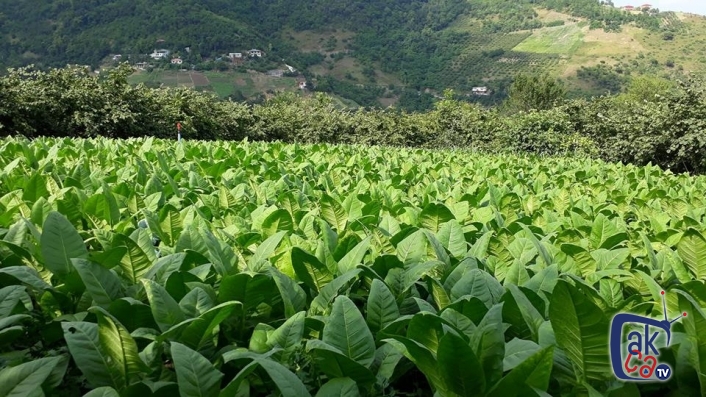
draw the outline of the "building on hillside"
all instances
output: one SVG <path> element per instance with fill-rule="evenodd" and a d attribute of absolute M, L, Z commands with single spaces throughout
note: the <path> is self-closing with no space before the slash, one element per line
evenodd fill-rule
<path fill-rule="evenodd" d="M 636 8 L 634 6 L 630 5 L 625 5 L 627 6 L 623 6 L 622 9 L 628 11 L 632 11 Z"/>
<path fill-rule="evenodd" d="M 473 95 L 484 96 L 490 95 L 490 91 L 487 87 L 483 86 L 484 87 L 473 87 L 472 90 L 471 89 Z"/>
<path fill-rule="evenodd" d="M 180 65 L 184 62 L 183 61 L 182 59 L 177 57 L 178 58 L 175 58 L 171 59 L 171 64 Z"/>
<path fill-rule="evenodd" d="M 256 49 L 252 49 L 248 51 L 248 55 L 251 57 L 262 57 L 264 54 L 264 52 L 260 50 Z"/>
<path fill-rule="evenodd" d="M 113 61 L 119 61 L 122 57 L 122 55 L 120 54 L 115 54 L 117 55 L 113 55 L 112 58 Z"/>
<path fill-rule="evenodd" d="M 652 5 L 650 4 L 644 4 L 639 7 L 643 10 L 650 10 L 652 7 Z"/>
<path fill-rule="evenodd" d="M 241 59 L 243 58 L 243 54 L 240 52 L 236 52 L 234 53 L 229 53 L 228 57 L 233 60 L 234 59 Z"/>
<path fill-rule="evenodd" d="M 285 66 L 289 71 L 291 73 L 295 73 L 298 71 L 295 68 L 289 65 L 285 64 Z"/>
<path fill-rule="evenodd" d="M 135 68 L 139 70 L 143 70 L 147 69 L 148 65 L 146 62 L 139 62 L 134 64 Z"/>
<path fill-rule="evenodd" d="M 306 80 L 299 80 L 298 83 L 298 87 L 300 90 L 304 90 L 307 89 L 307 84 Z"/>
<path fill-rule="evenodd" d="M 157 60 L 166 58 L 169 54 L 170 53 L 168 50 L 164 49 L 159 49 L 161 50 L 154 50 L 149 56 L 154 59 Z"/>

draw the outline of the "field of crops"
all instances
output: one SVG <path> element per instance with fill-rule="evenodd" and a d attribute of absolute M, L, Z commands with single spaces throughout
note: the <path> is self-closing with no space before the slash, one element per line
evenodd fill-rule
<path fill-rule="evenodd" d="M 418 396 L 699 395 L 706 392 L 706 226 L 706 178 L 671 175 L 653 167 L 639 168 L 585 160 L 496 157 L 470 153 L 342 146 L 188 142 L 45 139 L 26 141 L 7 137 L 0 145 L 0 396 Z M 689 313 L 671 326 L 671 345 L 660 350 L 659 363 L 668 363 L 675 373 L 667 383 L 619 383 L 611 371 L 608 337 L 612 315 L 626 311 L 663 320 L 661 291 L 666 290 L 668 318 Z"/>

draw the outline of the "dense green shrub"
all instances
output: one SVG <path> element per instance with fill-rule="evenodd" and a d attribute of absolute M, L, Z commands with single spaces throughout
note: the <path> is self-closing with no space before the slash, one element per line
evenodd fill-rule
<path fill-rule="evenodd" d="M 510 151 L 541 155 L 585 154 L 609 161 L 642 164 L 652 163 L 676 172 L 706 173 L 706 96 L 702 82 L 692 80 L 677 86 L 664 85 L 659 82 L 637 82 L 625 95 L 570 101 L 549 108 L 548 102 L 529 94 L 530 101 L 515 107 L 515 114 L 506 114 L 454 99 L 451 91 L 427 113 L 410 113 L 394 109 L 349 111 L 338 109 L 325 94 L 319 93 L 305 100 L 293 94 L 284 94 L 258 104 L 223 101 L 211 94 L 187 89 L 152 89 L 143 85 L 131 86 L 126 81 L 131 70 L 122 67 L 105 76 L 98 76 L 80 68 L 57 69 L 45 72 L 28 69 L 12 70 L 0 80 L 0 135 L 20 134 L 29 137 L 47 136 L 106 137 L 126 138 L 144 136 L 176 138 L 176 122 L 183 124 L 182 136 L 187 139 L 255 140 L 312 143 L 320 142 L 440 148 L 460 147 L 489 152 Z"/>

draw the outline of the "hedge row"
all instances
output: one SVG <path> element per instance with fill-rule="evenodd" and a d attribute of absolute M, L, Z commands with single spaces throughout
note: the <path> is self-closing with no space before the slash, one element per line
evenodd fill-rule
<path fill-rule="evenodd" d="M 323 95 L 304 100 L 292 94 L 284 94 L 257 106 L 222 100 L 211 95 L 187 89 L 155 89 L 127 84 L 128 69 L 118 68 L 106 76 L 95 76 L 81 68 L 64 68 L 45 72 L 28 69 L 10 70 L 0 81 L 0 135 L 20 134 L 28 137 L 45 136 L 109 137 L 120 138 L 145 136 L 176 137 L 175 123 L 181 122 L 185 139 L 263 140 L 267 141 L 347 143 L 437 148 L 460 147 L 492 152 L 507 151 L 544 155 L 586 155 L 610 161 L 643 164 L 651 163 L 680 172 L 704 173 L 706 169 L 706 97 L 701 82 L 692 81 L 647 101 L 621 96 L 567 102 L 549 110 L 524 112 L 507 115 L 448 98 L 438 102 L 434 110 L 424 113 L 408 113 L 395 110 L 339 110 Z"/>

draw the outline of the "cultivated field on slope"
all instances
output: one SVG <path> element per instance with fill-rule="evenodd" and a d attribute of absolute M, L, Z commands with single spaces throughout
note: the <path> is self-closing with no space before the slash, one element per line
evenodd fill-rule
<path fill-rule="evenodd" d="M 111 396 L 240 396 L 257 395 L 308 396 L 477 395 L 509 396 L 629 393 L 691 395 L 705 391 L 706 301 L 705 178 L 669 174 L 653 167 L 639 168 L 585 160 L 485 156 L 473 153 L 343 146 L 248 143 L 140 140 L 4 139 L 0 147 L 0 396 L 70 395 Z M 616 382 L 611 373 L 607 346 L 610 317 L 624 311 L 662 319 L 661 290 L 666 290 L 668 315 L 686 311 L 689 315 L 672 326 L 672 344 L 658 357 L 680 374 L 669 381 L 647 386 Z"/>

